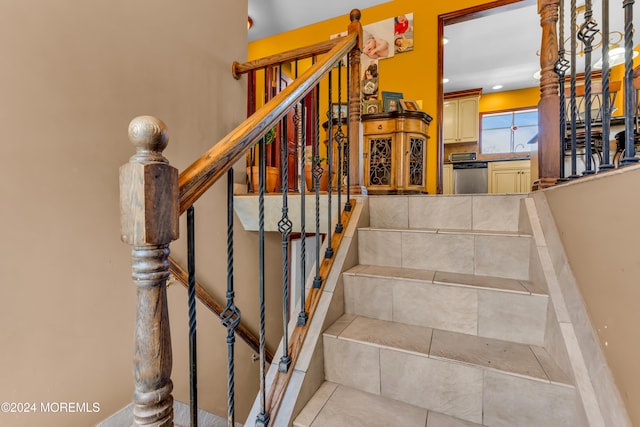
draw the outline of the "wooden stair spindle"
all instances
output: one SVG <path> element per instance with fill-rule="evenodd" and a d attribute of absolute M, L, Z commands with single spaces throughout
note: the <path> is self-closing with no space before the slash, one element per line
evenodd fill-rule
<path fill-rule="evenodd" d="M 558 130 L 560 126 L 559 87 L 558 77 L 554 70 L 558 57 L 558 41 L 556 30 L 559 8 L 559 0 L 538 0 L 538 12 L 540 16 L 540 24 L 542 28 L 542 35 L 540 61 L 541 69 L 540 92 L 540 100 L 538 106 L 538 117 L 539 139 L 538 150 L 538 179 L 533 185 L 533 191 L 555 185 L 560 175 L 560 158 L 561 142 Z"/>
<path fill-rule="evenodd" d="M 161 155 L 168 142 L 166 125 L 158 119 L 148 116 L 141 116 L 132 120 L 129 126 L 129 138 L 136 148 L 136 153 L 120 170 L 121 240 L 132 247 L 132 277 L 137 289 L 136 318 L 134 340 L 134 426 L 173 427 L 173 405 L 171 373 L 172 359 L 166 289 L 166 282 L 169 276 L 169 243 L 179 237 L 178 171 Z"/>
<path fill-rule="evenodd" d="M 361 102 L 361 59 L 363 36 L 363 30 L 360 22 L 361 16 L 361 12 L 357 9 L 353 9 L 350 13 L 350 23 L 348 27 L 348 34 L 357 33 L 357 45 L 349 53 L 349 121 L 347 139 L 347 165 L 349 172 L 348 177 L 347 210 L 351 209 L 350 200 L 350 193 L 359 194 L 362 192 L 362 183 L 360 179 L 360 157 L 358 139 L 360 134 Z"/>

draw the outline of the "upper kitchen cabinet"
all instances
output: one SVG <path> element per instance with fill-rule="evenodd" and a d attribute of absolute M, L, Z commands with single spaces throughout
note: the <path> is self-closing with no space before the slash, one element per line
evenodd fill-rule
<path fill-rule="evenodd" d="M 464 91 L 448 93 L 444 95 L 443 108 L 443 139 L 445 144 L 452 143 L 456 143 L 477 142 L 479 133 L 479 101 L 481 89 Z"/>

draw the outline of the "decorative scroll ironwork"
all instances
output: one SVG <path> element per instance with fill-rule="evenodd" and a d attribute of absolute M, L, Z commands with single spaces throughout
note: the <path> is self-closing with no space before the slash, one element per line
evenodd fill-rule
<path fill-rule="evenodd" d="M 337 145 L 337 184 L 338 221 L 337 222 L 335 232 L 340 234 L 343 230 L 342 217 L 340 214 L 341 204 L 341 198 L 343 179 L 345 172 L 342 167 L 343 145 L 344 133 L 342 127 L 342 108 L 338 108 L 338 125 L 334 137 L 334 139 Z M 338 65 L 338 105 L 342 105 L 342 61 L 340 61 Z"/>
<path fill-rule="evenodd" d="M 370 143 L 369 176 L 369 181 L 371 185 L 391 185 L 392 137 L 386 138 L 374 138 L 370 139 Z"/>
<path fill-rule="evenodd" d="M 297 140 L 297 146 L 299 146 L 300 158 L 300 184 L 299 183 L 301 204 L 300 217 L 300 228 L 301 242 L 300 264 L 302 271 L 300 285 L 301 304 L 297 322 L 298 325 L 302 326 L 306 325 L 308 315 L 305 308 L 306 266 L 306 210 L 306 197 L 305 178 L 304 174 L 305 168 L 306 127 L 305 121 L 306 116 L 302 101 L 297 107 L 294 116 L 295 133 Z"/>
<path fill-rule="evenodd" d="M 585 109 L 584 113 L 585 117 L 585 146 L 584 155 L 585 169 L 582 175 L 589 175 L 595 173 L 592 167 L 593 136 L 592 131 L 592 101 L 591 97 L 592 89 L 592 66 L 591 61 L 594 38 L 598 31 L 597 24 L 593 18 L 592 4 L 591 0 L 586 0 L 585 7 L 584 20 L 577 34 L 578 40 L 584 43 L 585 61 Z"/>
<path fill-rule="evenodd" d="M 284 152 L 282 166 L 281 177 L 282 199 L 282 216 L 278 223 L 278 230 L 281 234 L 282 238 L 282 254 L 283 296 L 283 354 L 279 363 L 279 372 L 288 372 L 291 362 L 288 347 L 288 331 L 289 311 L 288 307 L 289 301 L 289 239 L 292 229 L 292 223 L 288 216 L 288 193 L 289 189 L 288 184 L 288 151 L 286 138 L 287 132 L 287 126 L 286 119 L 282 121 L 281 146 L 285 148 L 287 152 Z"/>
<path fill-rule="evenodd" d="M 424 172 L 424 154 L 425 140 L 422 138 L 411 137 L 409 144 L 409 185 L 416 186 L 422 186 L 424 181 L 423 170 Z"/>
<path fill-rule="evenodd" d="M 328 162 L 327 160 L 328 186 L 327 190 L 328 194 L 327 201 L 329 215 L 327 217 L 327 247 L 325 251 L 325 258 L 332 258 L 334 253 L 331 236 L 332 234 L 332 221 L 331 217 L 332 199 L 332 189 L 333 185 L 332 180 L 333 144 L 333 85 L 332 72 L 329 72 L 328 77 L 328 90 L 329 108 L 327 112 L 328 123 L 327 130 L 328 134 L 327 147 L 327 154 Z"/>
<path fill-rule="evenodd" d="M 312 174 L 313 180 L 313 185 L 315 193 L 315 237 L 316 249 L 315 276 L 313 282 L 313 287 L 317 289 L 321 288 L 322 280 L 320 273 L 320 249 L 321 245 L 320 232 L 320 178 L 323 172 L 323 169 L 320 164 L 319 147 L 320 134 L 319 127 L 319 116 L 320 106 L 319 99 L 320 87 L 318 84 L 314 92 L 315 100 L 315 137 L 313 143 L 313 170 Z"/>

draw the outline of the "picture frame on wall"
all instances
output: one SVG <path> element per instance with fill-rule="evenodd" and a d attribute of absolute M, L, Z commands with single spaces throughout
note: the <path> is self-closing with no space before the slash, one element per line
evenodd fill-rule
<path fill-rule="evenodd" d="M 336 104 L 332 104 L 332 119 L 336 119 L 336 120 L 340 118 L 345 119 L 347 118 L 349 114 L 348 105 L 347 103 L 334 103 Z"/>
<path fill-rule="evenodd" d="M 404 98 L 403 93 L 399 92 L 384 91 L 382 92 L 383 106 L 384 112 L 402 111 L 400 103 L 400 100 Z"/>
<path fill-rule="evenodd" d="M 399 102 L 402 109 L 402 111 L 420 111 L 419 105 L 418 105 L 416 101 L 412 100 L 402 99 Z"/>
<path fill-rule="evenodd" d="M 373 114 L 378 113 L 382 111 L 381 104 L 380 100 L 364 100 L 363 105 L 362 114 Z"/>

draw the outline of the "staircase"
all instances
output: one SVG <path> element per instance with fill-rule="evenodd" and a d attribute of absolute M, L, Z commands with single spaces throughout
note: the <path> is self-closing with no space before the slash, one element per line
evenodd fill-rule
<path fill-rule="evenodd" d="M 416 426 L 425 427 L 502 426 L 572 426 L 578 424 L 578 397 L 571 380 L 554 361 L 544 347 L 550 297 L 530 277 L 530 253 L 535 247 L 531 235 L 520 231 L 528 229 L 521 211 L 524 195 L 475 195 L 471 196 L 395 196 L 369 197 L 370 226 L 358 230 L 359 264 L 343 273 L 345 314 L 324 331 L 323 337 L 325 381 L 293 422 L 295 427 L 350 426 Z"/>

